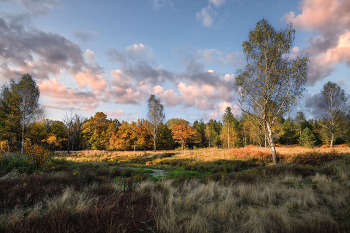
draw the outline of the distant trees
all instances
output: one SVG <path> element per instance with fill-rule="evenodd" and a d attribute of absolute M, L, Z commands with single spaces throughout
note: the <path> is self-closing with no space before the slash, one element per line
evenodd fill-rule
<path fill-rule="evenodd" d="M 163 121 L 165 119 L 164 108 L 159 98 L 158 99 L 155 95 L 151 95 L 148 100 L 148 112 L 147 116 L 149 124 L 147 126 L 154 143 L 154 151 L 156 151 L 156 145 L 157 137 L 159 133 L 159 126 Z"/>
<path fill-rule="evenodd" d="M 247 61 L 245 70 L 238 70 L 238 74 L 235 80 L 234 89 L 239 94 L 238 103 L 242 111 L 255 116 L 262 122 L 268 132 L 268 137 L 274 163 L 276 163 L 277 159 L 272 128 L 276 118 L 289 111 L 290 107 L 295 104 L 305 90 L 305 86 L 307 79 L 308 64 L 309 60 L 307 56 L 300 56 L 291 60 L 286 56 L 291 50 L 295 32 L 290 23 L 284 31 L 277 31 L 264 19 L 257 23 L 255 29 L 249 32 L 249 40 L 243 42 L 243 51 L 246 56 Z"/>
<path fill-rule="evenodd" d="M 324 127 L 328 129 L 331 134 L 330 147 L 331 149 L 333 146 L 336 131 L 341 123 L 345 120 L 346 116 L 346 112 L 347 106 L 345 92 L 342 88 L 335 83 L 331 82 L 327 82 L 323 87 L 321 91 L 320 96 L 321 97 L 319 107 L 324 111 L 323 118 L 325 121 Z"/>

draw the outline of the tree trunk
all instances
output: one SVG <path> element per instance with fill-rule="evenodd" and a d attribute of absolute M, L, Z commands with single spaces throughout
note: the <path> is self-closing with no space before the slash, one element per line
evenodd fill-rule
<path fill-rule="evenodd" d="M 70 139 L 69 141 L 70 135 L 68 131 L 68 148 L 67 152 L 69 155 L 70 152 L 69 147 L 69 143 Z"/>
<path fill-rule="evenodd" d="M 277 158 L 274 142 L 273 138 L 273 134 L 269 123 L 267 121 L 266 125 L 268 130 L 269 141 L 272 153 L 273 163 L 277 163 Z"/>
<path fill-rule="evenodd" d="M 156 137 L 154 137 L 154 152 L 156 152 Z"/>
<path fill-rule="evenodd" d="M 229 127 L 228 130 L 228 149 L 230 149 L 229 144 Z"/>
<path fill-rule="evenodd" d="M 333 148 L 334 138 L 334 131 L 332 128 L 331 135 L 332 133 L 331 139 L 330 148 Z"/>
<path fill-rule="evenodd" d="M 24 118 L 23 120 L 22 129 L 22 133 L 21 148 L 21 154 L 23 154 L 24 150 Z"/>

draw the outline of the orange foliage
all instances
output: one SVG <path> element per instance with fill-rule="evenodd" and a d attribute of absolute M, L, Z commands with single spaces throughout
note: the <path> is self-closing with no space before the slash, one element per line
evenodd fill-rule
<path fill-rule="evenodd" d="M 173 125 L 171 129 L 173 136 L 173 138 L 176 142 L 181 143 L 182 150 L 184 149 L 184 145 L 190 142 L 194 143 L 198 143 L 200 140 L 200 136 L 198 132 L 193 129 L 192 128 L 186 120 L 180 120 L 174 126 Z"/>
<path fill-rule="evenodd" d="M 25 153 L 28 155 L 30 160 L 38 167 L 47 163 L 49 159 L 49 154 L 47 150 L 46 150 L 42 147 L 38 145 L 32 145 L 34 146 L 29 146 L 25 148 Z"/>

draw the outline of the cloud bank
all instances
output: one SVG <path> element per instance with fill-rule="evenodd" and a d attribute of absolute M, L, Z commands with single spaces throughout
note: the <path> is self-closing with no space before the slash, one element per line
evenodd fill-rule
<path fill-rule="evenodd" d="M 303 0 L 300 5 L 302 13 L 296 16 L 294 12 L 290 12 L 284 16 L 287 22 L 292 22 L 294 27 L 297 29 L 305 30 L 315 32 L 319 34 L 319 36 L 309 38 L 307 47 L 301 50 L 295 49 L 295 55 L 308 53 L 310 60 L 309 79 L 309 83 L 312 84 L 322 80 L 332 74 L 338 64 L 344 63 L 350 68 L 350 1 L 328 0 Z"/>

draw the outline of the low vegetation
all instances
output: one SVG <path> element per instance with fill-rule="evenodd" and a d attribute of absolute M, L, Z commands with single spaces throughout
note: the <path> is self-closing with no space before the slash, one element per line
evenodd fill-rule
<path fill-rule="evenodd" d="M 184 151 L 127 152 L 87 151 L 51 154 L 38 148 L 27 154 L 3 154 L 0 158 L 0 232 L 347 232 L 350 226 L 350 148 L 340 146 L 332 150 L 320 148 L 314 149 L 277 147 L 277 152 L 280 162 L 276 165 L 271 163 L 265 148 L 249 146 L 241 149 L 204 149 Z M 155 176 L 155 170 L 164 171 L 163 176 Z M 36 162 L 42 157 L 41 163 Z"/>

